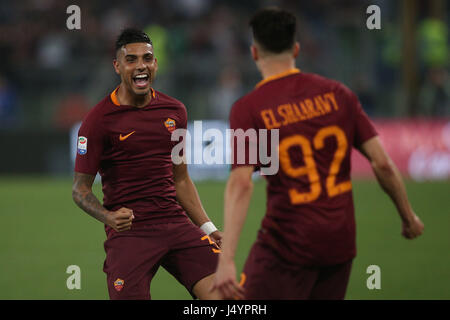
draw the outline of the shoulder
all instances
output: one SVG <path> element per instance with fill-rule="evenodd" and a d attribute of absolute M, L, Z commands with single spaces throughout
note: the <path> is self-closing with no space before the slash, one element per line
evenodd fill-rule
<path fill-rule="evenodd" d="M 176 108 L 181 109 L 186 109 L 185 105 L 180 101 L 177 99 L 173 97 L 163 93 L 155 90 L 155 95 L 157 100 L 161 103 L 172 105 Z"/>
<path fill-rule="evenodd" d="M 169 107 L 176 112 L 182 116 L 186 116 L 187 112 L 186 110 L 186 106 L 179 100 L 173 97 L 159 91 L 155 91 L 155 96 L 159 103 Z"/>
<path fill-rule="evenodd" d="M 251 108 L 259 98 L 260 94 L 257 90 L 253 90 L 240 98 L 236 101 L 234 103 L 232 106 L 230 115 L 236 113 L 241 113 L 245 111 L 249 112 Z"/>
<path fill-rule="evenodd" d="M 313 87 L 320 88 L 320 92 L 332 92 L 338 101 L 344 102 L 344 105 L 354 105 L 358 104 L 358 100 L 357 96 L 348 86 L 341 82 L 336 80 L 312 73 L 308 73 L 310 74 L 305 74 L 305 78 L 310 85 L 307 87 Z"/>
<path fill-rule="evenodd" d="M 328 87 L 331 91 L 348 96 L 355 95 L 349 87 L 343 83 L 339 81 L 321 76 L 316 74 L 310 74 L 312 79 L 315 81 L 322 83 L 324 86 Z"/>
<path fill-rule="evenodd" d="M 255 126 L 254 120 L 255 106 L 260 105 L 256 101 L 254 96 L 256 92 L 252 91 L 239 99 L 234 103 L 230 111 L 229 118 L 230 127 L 233 129 L 242 128 L 246 129 Z"/>
<path fill-rule="evenodd" d="M 163 93 L 155 90 L 155 98 L 157 99 L 157 103 L 161 105 L 165 108 L 169 108 L 170 112 L 176 121 L 177 120 L 181 125 L 181 127 L 185 127 L 187 124 L 187 111 L 186 107 L 182 102 L 177 99 L 173 97 Z"/>
<path fill-rule="evenodd" d="M 334 92 L 348 94 L 352 93 L 352 92 L 346 85 L 341 82 L 334 79 L 329 78 L 313 73 L 303 73 L 305 81 L 309 82 L 313 85 L 315 86 L 319 86 L 325 89 L 327 89 Z"/>
<path fill-rule="evenodd" d="M 94 106 L 89 111 L 84 118 L 82 122 L 82 126 L 86 127 L 87 126 L 98 126 L 102 124 L 104 115 L 110 111 L 114 106 L 110 99 L 109 95 L 108 95 Z"/>

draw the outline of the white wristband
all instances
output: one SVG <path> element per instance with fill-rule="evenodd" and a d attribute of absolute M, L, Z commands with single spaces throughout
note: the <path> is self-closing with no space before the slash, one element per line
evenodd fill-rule
<path fill-rule="evenodd" d="M 199 228 L 201 229 L 208 235 L 209 235 L 214 232 L 218 230 L 215 226 L 211 221 L 205 223 Z"/>

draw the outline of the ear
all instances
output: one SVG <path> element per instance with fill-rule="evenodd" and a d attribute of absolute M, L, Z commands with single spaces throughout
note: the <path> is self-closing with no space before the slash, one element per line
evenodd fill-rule
<path fill-rule="evenodd" d="M 113 62 L 113 66 L 115 70 L 116 74 L 120 75 L 119 64 L 118 60 L 116 59 L 114 59 Z"/>
<path fill-rule="evenodd" d="M 297 57 L 299 54 L 300 50 L 300 46 L 299 42 L 295 42 L 294 47 L 293 55 L 295 59 L 296 57 L 297 59 Z"/>
<path fill-rule="evenodd" d="M 251 54 L 254 61 L 258 61 L 259 57 L 259 55 L 258 48 L 254 45 L 252 44 L 250 47 Z"/>
<path fill-rule="evenodd" d="M 154 60 L 155 68 L 155 73 L 156 73 L 158 69 L 158 64 L 156 56 Z"/>

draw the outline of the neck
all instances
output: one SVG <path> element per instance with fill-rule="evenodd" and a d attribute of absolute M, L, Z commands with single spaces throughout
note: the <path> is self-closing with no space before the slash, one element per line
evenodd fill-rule
<path fill-rule="evenodd" d="M 262 58 L 257 62 L 258 68 L 262 74 L 263 80 L 273 76 L 286 72 L 295 68 L 295 59 L 292 58 L 292 56 L 276 55 L 278 56 L 269 56 Z"/>
<path fill-rule="evenodd" d="M 127 90 L 123 84 L 121 84 L 118 90 L 116 95 L 118 100 L 121 105 L 128 105 L 140 108 L 144 107 L 150 103 L 152 97 L 151 95 L 151 91 L 150 91 L 146 94 L 141 95 L 137 95 Z"/>

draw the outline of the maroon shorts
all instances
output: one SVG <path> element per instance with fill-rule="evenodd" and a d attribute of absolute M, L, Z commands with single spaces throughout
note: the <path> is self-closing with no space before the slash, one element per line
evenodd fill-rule
<path fill-rule="evenodd" d="M 176 222 L 146 225 L 137 225 L 130 230 L 122 232 L 116 232 L 108 229 L 107 238 L 104 244 L 106 258 L 103 269 L 107 276 L 108 293 L 111 299 L 150 299 L 150 282 L 161 265 L 178 280 L 194 296 L 192 290 L 196 282 L 215 272 L 217 264 L 219 251 L 215 244 L 211 244 L 209 239 L 202 230 L 187 220 L 186 222 Z"/>
<path fill-rule="evenodd" d="M 241 279 L 241 283 L 245 289 L 246 299 L 253 300 L 284 300 L 299 299 L 303 300 L 307 299 L 316 300 L 340 300 L 344 299 L 351 269 L 352 264 L 352 260 L 341 264 L 323 267 L 308 267 L 289 264 L 283 260 L 268 247 L 260 242 L 256 242 L 253 246 L 247 259 Z"/>

